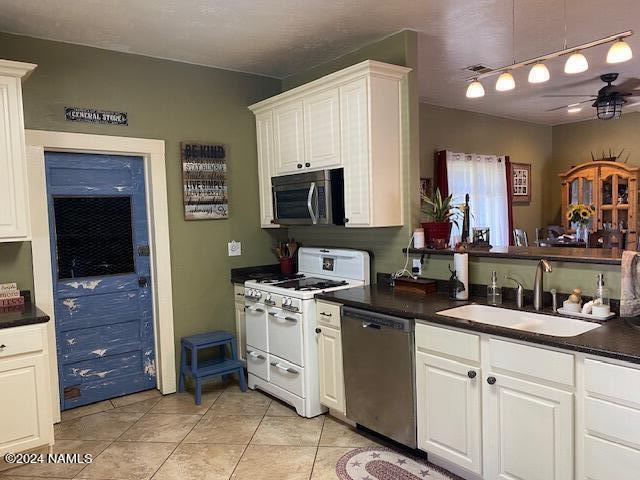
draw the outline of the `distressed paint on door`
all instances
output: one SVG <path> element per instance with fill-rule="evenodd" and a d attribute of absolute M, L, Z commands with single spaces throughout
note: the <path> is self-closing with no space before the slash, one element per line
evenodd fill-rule
<path fill-rule="evenodd" d="M 156 387 L 156 376 L 150 278 L 150 256 L 139 255 L 138 247 L 149 244 L 143 159 L 139 157 L 46 152 L 46 167 L 52 260 L 61 410 Z M 59 278 L 54 199 L 60 197 L 78 197 L 95 199 L 102 197 L 128 197 L 131 205 L 131 232 L 134 266 L 131 272 L 73 278 Z M 138 280 L 146 278 L 146 285 Z"/>

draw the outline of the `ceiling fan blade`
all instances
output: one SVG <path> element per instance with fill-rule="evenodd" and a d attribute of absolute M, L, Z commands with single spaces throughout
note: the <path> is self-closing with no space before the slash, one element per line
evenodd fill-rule
<path fill-rule="evenodd" d="M 564 109 L 566 109 L 579 105 L 592 102 L 592 99 L 591 99 L 580 102 L 573 103 L 569 105 L 565 105 L 547 110 L 546 109 L 547 112 L 556 111 Z"/>
<path fill-rule="evenodd" d="M 585 97 L 596 98 L 591 94 L 569 94 L 565 95 L 563 94 L 548 94 L 546 95 L 542 95 L 542 97 L 554 98 L 563 97 Z"/>
<path fill-rule="evenodd" d="M 628 78 L 624 82 L 615 85 L 616 89 L 621 92 L 627 92 L 634 93 L 634 90 L 640 88 L 640 78 Z"/>

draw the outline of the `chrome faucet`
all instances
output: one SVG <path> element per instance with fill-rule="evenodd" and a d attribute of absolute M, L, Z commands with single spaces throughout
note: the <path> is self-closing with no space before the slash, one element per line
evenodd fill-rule
<path fill-rule="evenodd" d="M 540 259 L 537 265 L 534 283 L 533 301 L 534 309 L 537 310 L 541 310 L 543 307 L 543 296 L 544 292 L 543 283 L 543 277 L 544 273 L 552 272 L 552 268 L 548 261 L 544 259 Z"/>

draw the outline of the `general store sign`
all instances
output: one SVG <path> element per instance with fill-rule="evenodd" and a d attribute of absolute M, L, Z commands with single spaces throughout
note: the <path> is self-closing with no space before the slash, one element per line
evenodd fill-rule
<path fill-rule="evenodd" d="M 65 107 L 65 116 L 68 121 L 96 123 L 120 125 L 128 125 L 128 116 L 126 112 L 118 112 L 76 107 Z"/>

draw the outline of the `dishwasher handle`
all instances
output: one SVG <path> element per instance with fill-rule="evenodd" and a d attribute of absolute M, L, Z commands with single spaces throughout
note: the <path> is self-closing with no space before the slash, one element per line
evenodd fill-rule
<path fill-rule="evenodd" d="M 402 318 L 378 313 L 351 307 L 343 306 L 341 321 L 342 323 L 355 320 L 362 322 L 362 328 L 370 328 L 378 330 L 383 329 L 391 329 L 406 332 L 413 332 L 415 327 L 413 319 Z"/>

